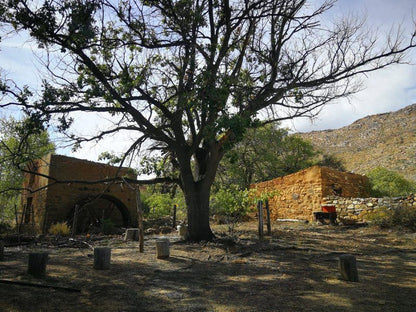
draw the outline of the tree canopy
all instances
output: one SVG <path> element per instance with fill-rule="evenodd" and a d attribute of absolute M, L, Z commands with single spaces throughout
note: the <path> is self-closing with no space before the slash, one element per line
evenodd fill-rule
<path fill-rule="evenodd" d="M 50 56 L 44 62 L 51 75 L 44 82 L 41 96 L 32 100 L 21 96 L 15 104 L 22 106 L 30 116 L 45 123 L 58 121 L 60 131 L 65 132 L 77 145 L 123 131 L 136 139 L 125 152 L 126 157 L 145 149 L 169 160 L 178 174 L 165 179 L 178 183 L 183 189 L 188 209 L 188 222 L 190 238 L 195 240 L 208 239 L 213 236 L 209 226 L 209 194 L 220 160 L 228 149 L 241 139 L 246 129 L 264 123 L 296 118 L 316 116 L 323 105 L 356 92 L 361 86 L 357 77 L 392 64 L 405 62 L 404 53 L 415 46 L 413 29 L 408 37 L 398 31 L 383 37 L 365 27 L 363 21 L 347 17 L 331 23 L 324 18 L 336 1 L 278 0 L 259 1 L 255 0 L 236 1 L 222 0 L 125 0 L 117 2 L 110 0 L 49 0 L 41 2 L 22 0 L 0 0 L 1 21 L 19 31 L 27 31 Z M 74 112 L 100 113 L 113 121 L 113 126 L 88 137 L 74 135 L 70 130 Z M 11 103 L 2 103 L 0 107 L 6 107 Z"/>
<path fill-rule="evenodd" d="M 253 183 L 269 180 L 295 172 L 313 165 L 317 162 L 316 157 L 318 153 L 310 142 L 306 141 L 295 135 L 289 135 L 288 129 L 279 128 L 279 124 L 269 124 L 263 127 L 255 129 L 249 129 L 246 133 L 242 141 L 236 143 L 234 147 L 226 153 L 221 163 L 218 178 L 219 182 L 224 185 L 236 184 L 242 188 L 247 188 Z"/>

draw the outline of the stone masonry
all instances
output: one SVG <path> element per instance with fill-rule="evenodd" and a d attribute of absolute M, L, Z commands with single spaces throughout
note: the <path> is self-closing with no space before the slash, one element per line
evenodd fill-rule
<path fill-rule="evenodd" d="M 367 197 L 369 188 L 368 178 L 362 175 L 352 173 L 342 172 L 326 167 L 314 166 L 298 172 L 268 181 L 255 184 L 250 187 L 256 188 L 258 193 L 277 191 L 278 194 L 269 199 L 269 204 L 272 220 L 281 219 L 295 219 L 313 221 L 313 211 L 321 211 L 321 206 L 325 201 L 323 200 L 329 196 L 338 196 L 342 198 L 351 197 Z"/>
<path fill-rule="evenodd" d="M 25 209 L 24 223 L 34 223 L 38 232 L 47 232 L 52 223 L 67 221 L 73 218 L 75 204 L 79 207 L 87 207 L 88 211 L 79 216 L 84 217 L 104 209 L 104 205 L 113 207 L 111 217 L 117 225 L 128 226 L 134 225 L 137 219 L 136 204 L 136 192 L 124 184 L 115 184 L 109 183 L 89 184 L 77 183 L 81 181 L 97 181 L 117 177 L 137 178 L 132 169 L 122 168 L 70 157 L 50 154 L 35 162 L 30 169 L 35 170 L 38 174 L 26 174 L 23 187 L 25 188 L 22 195 L 22 205 Z M 75 181 L 72 183 L 54 183 L 55 179 L 59 181 Z"/>
<path fill-rule="evenodd" d="M 416 210 L 416 195 L 412 194 L 411 195 L 399 197 L 371 198 L 345 198 L 337 196 L 328 196 L 323 199 L 324 204 L 333 205 L 336 207 L 337 216 L 340 222 L 345 223 L 365 222 L 370 221 L 371 217 L 370 216 L 380 208 L 395 209 L 401 207 L 414 207 Z"/>

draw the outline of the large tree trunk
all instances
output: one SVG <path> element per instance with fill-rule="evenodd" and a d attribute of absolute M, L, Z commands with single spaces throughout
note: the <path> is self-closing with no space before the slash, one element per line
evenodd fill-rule
<path fill-rule="evenodd" d="M 215 237 L 210 227 L 210 202 L 210 193 L 211 187 L 214 181 L 219 162 L 223 155 L 223 151 L 220 152 L 221 147 L 217 142 L 213 141 L 210 146 L 206 145 L 202 148 L 200 148 L 194 153 L 195 158 L 194 167 L 190 156 L 186 154 L 177 153 L 180 166 L 181 186 L 184 193 L 187 207 L 188 221 L 188 228 L 189 240 L 196 241 L 210 240 Z"/>
<path fill-rule="evenodd" d="M 193 185 L 184 186 L 184 190 L 187 208 L 188 220 L 188 224 L 189 240 L 194 241 L 211 240 L 214 236 L 210 227 L 209 216 L 210 216 L 209 209 L 210 189 L 210 185 L 203 183 L 198 183 L 198 182 Z"/>

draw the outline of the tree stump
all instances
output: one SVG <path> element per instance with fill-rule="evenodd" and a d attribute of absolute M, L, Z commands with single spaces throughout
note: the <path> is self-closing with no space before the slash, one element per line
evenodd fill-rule
<path fill-rule="evenodd" d="M 44 252 L 39 252 L 35 253 L 31 253 L 29 254 L 28 265 L 28 274 L 29 274 L 37 278 L 41 278 L 45 276 L 46 274 L 46 269 L 48 258 L 48 253 Z"/>
<path fill-rule="evenodd" d="M 139 239 L 139 229 L 137 228 L 127 228 L 125 234 L 125 241 L 131 240 L 136 241 L 140 240 Z"/>
<path fill-rule="evenodd" d="M 169 239 L 165 238 L 161 238 L 156 240 L 156 244 L 157 258 L 160 259 L 165 259 L 169 257 Z"/>
<path fill-rule="evenodd" d="M 4 242 L 2 241 L 0 241 L 0 261 L 3 261 L 4 259 Z"/>
<path fill-rule="evenodd" d="M 94 249 L 94 269 L 103 270 L 108 269 L 110 268 L 111 252 L 111 248 L 107 247 L 97 247 L 95 248 Z"/>
<path fill-rule="evenodd" d="M 339 268 L 342 278 L 342 279 L 353 282 L 358 282 L 358 274 L 356 261 L 356 257 L 352 255 L 348 254 L 344 254 L 346 255 L 341 255 L 339 258 Z"/>

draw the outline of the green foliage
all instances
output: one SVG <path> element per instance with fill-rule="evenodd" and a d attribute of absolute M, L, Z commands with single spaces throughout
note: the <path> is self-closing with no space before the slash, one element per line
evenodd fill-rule
<path fill-rule="evenodd" d="M 169 194 L 165 194 L 155 193 L 146 198 L 145 203 L 149 206 L 150 210 L 147 216 L 147 217 L 152 218 L 157 218 L 170 215 L 172 207 L 173 207 L 173 201 L 170 196 Z"/>
<path fill-rule="evenodd" d="M 270 124 L 260 128 L 247 130 L 243 140 L 236 145 L 233 149 L 226 154 L 221 164 L 221 169 L 218 176 L 217 184 L 224 185 L 235 184 L 242 188 L 247 188 L 253 183 L 268 180 L 295 172 L 313 165 L 315 156 L 318 154 L 314 149 L 312 144 L 296 136 L 290 135 L 287 129 L 278 128 L 278 124 Z"/>
<path fill-rule="evenodd" d="M 98 160 L 101 161 L 106 160 L 108 165 L 116 165 L 121 163 L 122 159 L 123 158 L 107 151 L 106 152 L 102 152 L 98 157 Z"/>
<path fill-rule="evenodd" d="M 173 206 L 176 205 L 177 207 L 177 216 L 178 220 L 184 218 L 186 213 L 184 209 L 185 209 L 185 203 L 184 198 L 181 192 L 174 193 L 174 197 L 173 195 L 168 193 L 155 192 L 151 194 L 142 194 L 143 211 L 145 216 L 150 219 L 154 219 L 173 215 Z"/>
<path fill-rule="evenodd" d="M 403 53 L 414 46 L 414 40 L 404 40 L 401 34 L 385 40 L 388 45 L 376 44 L 377 38 L 361 35 L 363 24 L 359 19 L 342 19 L 339 24 L 322 23 L 322 18 L 333 6 L 333 1 L 324 1 L 312 10 L 309 1 L 212 1 L 208 2 L 187 0 L 169 1 L 144 0 L 132 1 L 101 1 L 91 0 L 41 1 L 14 0 L 0 2 L 1 22 L 5 25 L 26 33 L 50 54 L 51 64 L 47 64 L 54 80 L 47 80 L 34 101 L 27 100 L 30 93 L 24 92 L 15 103 L 23 105 L 34 121 L 47 123 L 53 118 L 59 122 L 58 129 L 74 140 L 74 147 L 125 131 L 129 133 L 134 142 L 125 153 L 135 156 L 144 151 L 169 158 L 172 167 L 161 165 L 157 156 L 143 167 L 159 177 L 167 173 L 170 180 L 182 181 L 184 190 L 190 197 L 200 185 L 200 195 L 208 194 L 224 151 L 230 149 L 260 117 L 266 122 L 280 121 L 301 117 L 314 117 L 326 103 L 359 91 L 359 83 L 353 83 L 355 76 L 403 61 Z M 312 150 L 308 144 L 281 132 L 282 140 L 274 146 L 274 137 L 260 132 L 248 133 L 250 144 L 241 144 L 226 158 L 232 167 L 222 181 L 225 185 L 233 183 L 246 187 L 251 183 L 294 172 L 309 165 Z M 112 126 L 99 130 L 89 138 L 77 136 L 69 131 L 75 113 L 113 115 Z M 208 195 L 201 200 L 201 206 L 187 207 L 194 210 L 194 215 L 207 219 Z M 191 226 L 196 240 L 212 237 L 208 226 L 203 227 L 204 235 Z M 362 47 L 379 47 L 371 50 Z"/>
<path fill-rule="evenodd" d="M 219 216 L 224 217 L 226 222 L 228 226 L 229 233 L 232 234 L 234 230 L 235 225 L 243 219 L 251 209 L 250 201 L 251 199 L 250 195 L 251 191 L 246 189 L 244 190 L 239 189 L 236 185 L 231 185 L 227 188 L 222 188 L 218 190 L 218 191 L 211 195 L 210 206 L 211 210 L 211 214 Z"/>
<path fill-rule="evenodd" d="M 50 152 L 54 152 L 54 146 L 50 141 L 47 131 L 42 130 L 36 123 L 30 119 L 26 119 L 19 121 L 12 118 L 0 120 L 0 207 L 0 219 L 9 219 L 13 218 L 15 205 L 19 205 L 20 201 L 19 198 L 23 180 L 23 174 L 21 170 L 27 166 L 33 160 L 41 157 Z"/>
<path fill-rule="evenodd" d="M 371 195 L 375 197 L 391 196 L 398 196 L 405 195 L 416 192 L 416 183 L 407 180 L 402 176 L 396 172 L 384 168 L 378 167 L 367 173 L 367 175 L 370 181 L 371 191 Z"/>
<path fill-rule="evenodd" d="M 332 155 L 322 154 L 321 157 L 321 159 L 316 163 L 317 165 L 329 167 L 337 170 L 345 172 L 346 170 L 343 161 L 337 158 L 336 156 Z"/>
<path fill-rule="evenodd" d="M 416 232 L 416 207 L 405 206 L 407 207 L 387 208 L 381 208 L 376 212 L 369 216 L 369 220 L 373 224 L 382 228 L 391 228 L 406 229 L 411 231 Z"/>

